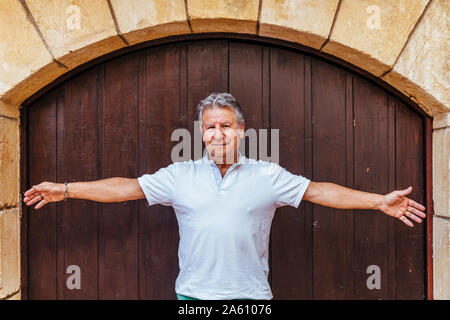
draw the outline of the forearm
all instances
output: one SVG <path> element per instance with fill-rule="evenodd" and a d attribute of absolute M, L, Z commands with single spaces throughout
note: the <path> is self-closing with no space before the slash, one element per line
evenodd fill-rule
<path fill-rule="evenodd" d="M 368 209 L 379 210 L 379 206 L 382 200 L 383 195 L 356 190 L 332 183 L 326 182 L 318 183 L 318 190 L 317 195 L 313 197 L 310 201 L 324 206 L 340 209 Z"/>
<path fill-rule="evenodd" d="M 68 183 L 68 198 L 92 200 L 98 202 L 118 202 L 127 201 L 127 195 L 126 191 L 129 184 L 129 179 L 127 178 L 117 177 L 87 182 L 72 182 Z"/>

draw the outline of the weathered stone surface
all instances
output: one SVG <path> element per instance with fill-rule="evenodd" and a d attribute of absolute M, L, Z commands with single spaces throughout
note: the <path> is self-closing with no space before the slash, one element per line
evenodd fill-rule
<path fill-rule="evenodd" d="M 8 300 L 21 300 L 21 292 L 19 289 L 19 291 L 11 295 L 7 298 L 5 299 Z"/>
<path fill-rule="evenodd" d="M 125 44 L 118 36 L 114 23 L 110 9 L 106 0 L 56 0 L 52 1 L 28 0 L 26 2 L 51 51 L 57 60 L 69 67 L 70 69 L 95 58 L 125 46 Z"/>
<path fill-rule="evenodd" d="M 259 0 L 253 0 L 244 1 L 240 0 L 222 0 L 218 1 L 202 0 L 190 0 L 188 3 L 188 11 L 193 32 L 199 33 L 204 32 L 233 32 L 240 33 L 255 34 L 258 16 Z"/>
<path fill-rule="evenodd" d="M 343 0 L 330 37 L 330 41 L 324 46 L 323 51 L 336 56 L 372 73 L 378 77 L 391 68 L 400 53 L 410 33 L 413 29 L 429 0 L 360 0 L 356 1 L 350 0 Z"/>
<path fill-rule="evenodd" d="M 434 217 L 433 222 L 433 275 L 434 299 L 441 300 L 450 300 L 450 225 L 450 220 L 438 217 Z"/>
<path fill-rule="evenodd" d="M 0 211 L 0 289 L 0 299 L 10 296 L 20 290 L 20 210 L 17 208 L 13 208 Z"/>
<path fill-rule="evenodd" d="M 1 0 L 0 5 L 0 97 L 9 91 L 23 80 L 40 69 L 44 66 L 52 62 L 52 58 L 43 43 L 34 27 L 27 19 L 25 11 L 19 1 L 11 0 Z"/>
<path fill-rule="evenodd" d="M 404 50 L 398 59 L 392 71 L 386 75 L 383 79 L 407 95 L 412 97 L 426 110 L 428 114 L 432 115 L 444 112 L 450 112 L 450 81 L 449 77 L 450 71 L 450 39 L 449 35 L 450 1 L 444 0 L 436 0 L 432 1 L 420 22 L 412 34 Z"/>
<path fill-rule="evenodd" d="M 20 121 L 0 116 L 0 209 L 6 207 L 12 207 L 17 205 L 19 200 L 19 165 L 20 148 L 19 143 L 19 122 Z"/>
<path fill-rule="evenodd" d="M 112 0 L 111 3 L 115 13 L 120 30 L 129 43 L 133 44 L 173 35 L 191 33 L 187 20 L 184 0 L 175 0 L 171 1 L 161 0 L 136 0 L 132 1 L 126 0 Z"/>
<path fill-rule="evenodd" d="M 441 128 L 450 127 L 450 112 L 446 112 L 448 113 L 440 113 L 435 115 L 433 119 L 433 129 L 437 129 Z"/>
<path fill-rule="evenodd" d="M 52 61 L 52 62 L 46 65 L 24 78 L 21 82 L 16 85 L 10 90 L 0 97 L 3 101 L 11 105 L 19 105 L 25 100 L 42 88 L 56 79 L 63 74 L 68 71 L 67 69 L 59 66 L 56 62 Z"/>
<path fill-rule="evenodd" d="M 329 34 L 339 1 L 340 0 L 307 0 L 303 1 L 291 0 L 264 0 L 262 4 L 260 22 L 260 31 L 258 35 L 276 38 L 299 43 L 303 45 L 319 49 L 326 40 Z"/>
<path fill-rule="evenodd" d="M 12 117 L 13 118 L 19 119 L 20 115 L 19 105 L 13 105 L 4 101 L 1 101 L 0 99 L 0 116 Z"/>
<path fill-rule="evenodd" d="M 432 156 L 433 160 L 433 198 L 435 215 L 446 217 L 450 217 L 450 128 L 443 128 L 433 131 L 433 152 Z"/>

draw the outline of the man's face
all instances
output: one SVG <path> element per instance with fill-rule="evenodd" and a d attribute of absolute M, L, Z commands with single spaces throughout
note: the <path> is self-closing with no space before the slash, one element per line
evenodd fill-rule
<path fill-rule="evenodd" d="M 203 112 L 201 129 L 204 143 L 212 160 L 213 160 L 218 164 L 232 164 L 237 158 L 240 140 L 244 135 L 244 125 L 239 126 L 235 118 L 234 111 L 228 107 L 215 107 L 207 109 Z"/>

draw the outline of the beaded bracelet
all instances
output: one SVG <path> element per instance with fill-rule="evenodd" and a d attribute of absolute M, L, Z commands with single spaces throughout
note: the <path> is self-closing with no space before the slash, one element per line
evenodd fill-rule
<path fill-rule="evenodd" d="M 65 197 L 64 201 L 67 201 L 68 193 L 68 183 L 67 182 L 63 183 L 65 184 Z"/>

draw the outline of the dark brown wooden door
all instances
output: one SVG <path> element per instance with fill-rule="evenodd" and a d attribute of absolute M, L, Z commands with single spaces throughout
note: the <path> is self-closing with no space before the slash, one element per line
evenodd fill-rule
<path fill-rule="evenodd" d="M 193 121 L 197 119 L 195 108 L 199 101 L 211 92 L 230 91 L 243 106 L 247 128 L 275 128 L 280 130 L 280 164 L 292 172 L 303 175 L 314 181 L 327 181 L 370 192 L 385 193 L 413 185 L 412 199 L 425 204 L 424 118 L 400 100 L 375 84 L 341 67 L 294 50 L 235 40 L 203 40 L 170 44 L 143 49 L 100 64 L 58 85 L 27 108 L 27 187 L 46 181 L 88 181 L 112 177 L 135 177 L 152 172 L 171 163 L 171 132 L 179 127 L 193 130 Z M 177 249 L 179 237 L 177 221 L 171 208 L 160 206 L 147 207 L 145 200 L 111 204 L 71 199 L 64 203 L 50 204 L 39 210 L 26 207 L 26 278 L 24 291 L 30 299 L 175 299 L 174 284 L 178 271 Z M 411 229 L 377 211 L 337 210 L 303 202 L 298 209 L 287 207 L 278 210 L 272 226 L 270 248 L 270 282 L 276 299 L 423 299 L 425 294 L 425 225 L 418 225 Z M 70 275 L 66 269 L 72 265 L 79 266 L 81 273 L 81 289 L 69 289 L 65 283 Z M 367 268 L 372 265 L 380 267 L 381 288 L 369 290 Z"/>

